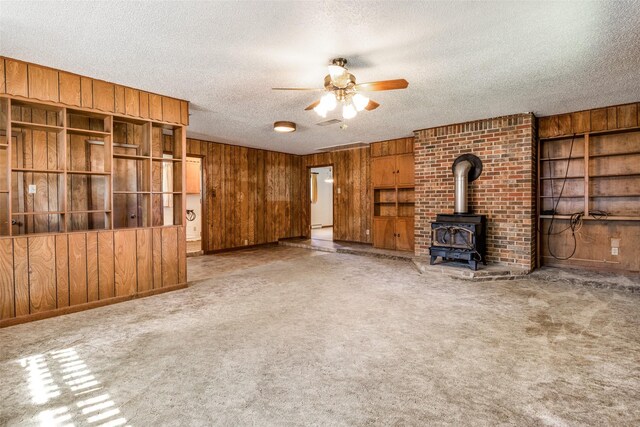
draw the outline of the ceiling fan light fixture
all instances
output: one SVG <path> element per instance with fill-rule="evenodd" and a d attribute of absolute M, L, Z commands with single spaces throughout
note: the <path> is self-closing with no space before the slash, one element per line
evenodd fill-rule
<path fill-rule="evenodd" d="M 346 104 L 343 106 L 343 110 L 342 114 L 344 119 L 349 119 L 354 118 L 357 114 L 357 112 L 353 104 Z"/>
<path fill-rule="evenodd" d="M 357 93 L 353 96 L 352 100 L 355 107 L 357 111 L 361 111 L 365 109 L 369 102 L 369 98 L 361 94 Z"/>
<path fill-rule="evenodd" d="M 323 108 L 327 111 L 331 111 L 335 109 L 337 105 L 337 99 L 335 93 L 331 92 L 329 92 L 321 98 L 320 106 L 321 105 L 323 105 Z"/>
<path fill-rule="evenodd" d="M 348 71 L 344 67 L 339 65 L 333 64 L 332 64 L 328 66 L 329 74 L 330 75 L 332 80 L 334 80 L 338 79 L 344 75 Z"/>
<path fill-rule="evenodd" d="M 296 125 L 294 122 L 286 121 L 275 121 L 273 127 L 274 131 L 282 133 L 287 133 L 294 132 L 296 129 Z"/>
<path fill-rule="evenodd" d="M 321 101 L 317 106 L 312 109 L 320 116 L 324 118 L 326 118 L 327 114 L 327 111 L 324 105 L 323 105 Z"/>

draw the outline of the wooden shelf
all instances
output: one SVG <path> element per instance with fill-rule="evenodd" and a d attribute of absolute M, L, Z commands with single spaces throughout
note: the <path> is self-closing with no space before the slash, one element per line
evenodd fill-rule
<path fill-rule="evenodd" d="M 632 216 L 612 216 L 614 215 L 603 217 L 594 217 L 590 215 L 582 218 L 583 220 L 596 221 L 609 221 L 607 220 L 616 221 L 640 221 L 640 217 Z M 540 219 L 548 219 L 567 220 L 571 219 L 571 215 L 554 215 L 556 216 L 548 215 L 540 215 Z"/>
<path fill-rule="evenodd" d="M 151 192 L 147 191 L 113 191 L 113 194 L 143 194 L 141 195 L 147 194 L 151 194 Z"/>
<path fill-rule="evenodd" d="M 125 154 L 113 153 L 113 158 L 125 159 L 134 160 L 149 160 L 150 156 L 131 155 Z"/>
<path fill-rule="evenodd" d="M 111 136 L 110 132 L 99 131 L 86 129 L 71 128 L 67 127 L 67 133 L 76 134 L 78 134 L 90 136 L 97 136 L 102 137 Z"/>
<path fill-rule="evenodd" d="M 591 158 L 612 157 L 621 156 L 636 155 L 640 155 L 640 151 L 628 151 L 630 152 L 609 153 L 593 154 L 589 154 L 590 159 Z"/>
<path fill-rule="evenodd" d="M 183 193 L 181 192 L 161 192 L 153 191 L 152 194 L 169 194 L 180 195 Z M 185 193 L 188 194 L 201 194 L 199 193 Z"/>
<path fill-rule="evenodd" d="M 563 176 L 561 177 L 540 177 L 540 180 L 563 180 L 566 178 Z M 578 176 L 567 176 L 566 179 L 584 179 L 584 176 L 582 175 Z"/>
<path fill-rule="evenodd" d="M 538 197 L 543 198 L 564 199 L 575 199 L 582 198 L 586 197 L 584 195 L 570 196 L 564 196 L 560 197 L 556 196 L 549 196 L 541 195 Z"/>
<path fill-rule="evenodd" d="M 111 175 L 111 172 L 90 171 L 79 171 L 73 170 L 75 171 L 67 171 L 66 170 L 67 174 L 78 175 L 90 175 L 107 176 Z"/>
<path fill-rule="evenodd" d="M 616 195 L 596 195 L 590 194 L 589 196 L 590 200 L 592 198 L 617 198 L 636 197 L 640 197 L 640 193 L 636 194 L 632 194 Z"/>
<path fill-rule="evenodd" d="M 66 212 L 69 214 L 77 214 L 96 213 L 110 213 L 113 211 L 109 210 L 70 210 Z"/>
<path fill-rule="evenodd" d="M 157 161 L 177 162 L 181 162 L 183 160 L 180 158 L 168 158 L 156 157 L 152 157 L 152 160 Z"/>
<path fill-rule="evenodd" d="M 21 128 L 33 130 L 52 132 L 59 132 L 65 129 L 60 126 L 48 125 L 33 123 L 29 122 L 15 121 L 11 121 L 12 128 Z"/>
<path fill-rule="evenodd" d="M 584 156 L 579 156 L 581 157 L 557 157 L 541 158 L 540 161 L 554 161 L 573 160 L 584 160 Z"/>
<path fill-rule="evenodd" d="M 44 211 L 40 212 L 16 212 L 12 213 L 12 216 L 22 216 L 43 215 L 64 215 L 65 211 Z"/>
<path fill-rule="evenodd" d="M 38 173 L 44 173 L 61 174 L 65 172 L 64 170 L 55 169 L 42 169 L 22 168 L 12 168 L 11 171 L 14 172 Z"/>
<path fill-rule="evenodd" d="M 635 173 L 615 174 L 607 174 L 589 175 L 589 178 L 615 178 L 636 177 L 640 177 L 640 171 L 639 173 Z"/>

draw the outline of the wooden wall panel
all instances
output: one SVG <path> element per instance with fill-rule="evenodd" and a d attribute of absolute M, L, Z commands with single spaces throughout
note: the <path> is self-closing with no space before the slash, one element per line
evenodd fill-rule
<path fill-rule="evenodd" d="M 373 157 L 387 156 L 392 155 L 413 153 L 414 141 L 414 137 L 408 137 L 404 138 L 401 138 L 390 140 L 374 142 L 370 144 L 370 156 Z"/>
<path fill-rule="evenodd" d="M 125 90 L 125 114 L 138 117 L 140 112 L 139 95 L 139 91 L 137 90 L 126 87 Z"/>
<path fill-rule="evenodd" d="M 148 118 L 150 117 L 149 112 L 149 94 L 145 92 L 140 92 L 139 96 L 140 100 L 140 117 L 144 118 Z"/>
<path fill-rule="evenodd" d="M 56 309 L 56 276 L 55 253 L 55 235 L 28 237 L 29 267 L 29 288 L 30 314 Z"/>
<path fill-rule="evenodd" d="M 113 232 L 98 232 L 98 259 L 99 281 L 99 300 L 115 297 L 114 268 L 114 241 Z"/>
<path fill-rule="evenodd" d="M 189 122 L 189 103 L 186 101 L 180 101 L 181 121 L 182 125 L 188 126 Z"/>
<path fill-rule="evenodd" d="M 0 93 L 6 93 L 5 78 L 5 66 L 4 59 L 0 57 Z"/>
<path fill-rule="evenodd" d="M 152 235 L 152 229 L 139 229 L 137 232 L 137 241 L 136 245 L 137 249 L 136 255 L 137 265 L 137 292 L 143 292 L 153 289 L 153 257 L 152 252 L 153 248 Z M 186 246 L 184 252 L 186 255 Z"/>
<path fill-rule="evenodd" d="M 180 101 L 175 99 L 166 97 L 162 97 L 162 101 L 163 121 L 174 123 L 181 123 L 181 110 Z"/>
<path fill-rule="evenodd" d="M 10 318 L 15 316 L 14 297 L 13 257 L 13 243 L 11 239 L 0 239 L 0 320 Z"/>
<path fill-rule="evenodd" d="M 20 238 L 15 238 L 13 243 L 14 249 L 14 256 L 13 260 L 14 264 L 14 284 L 15 306 L 15 313 L 16 317 L 27 315 L 30 313 L 29 288 L 29 276 L 28 272 L 29 268 L 28 257 L 28 240 L 25 236 Z"/>
<path fill-rule="evenodd" d="M 115 91 L 114 84 L 98 80 L 93 80 L 93 99 L 94 103 L 93 108 L 106 112 L 115 112 Z"/>
<path fill-rule="evenodd" d="M 178 260 L 178 283 L 187 283 L 187 273 L 186 256 L 180 256 L 180 254 L 186 254 L 187 250 L 186 243 L 186 231 L 184 225 L 177 228 L 178 241 L 178 245 L 177 250 L 179 255 L 177 256 Z"/>
<path fill-rule="evenodd" d="M 158 228 L 154 228 L 152 231 L 152 246 L 153 250 L 152 254 L 153 276 L 153 288 L 155 289 L 162 288 L 162 280 L 163 276 L 162 269 L 162 229 Z"/>
<path fill-rule="evenodd" d="M 85 77 L 81 77 L 80 83 L 81 85 L 81 106 L 87 108 L 93 108 L 93 80 L 89 78 Z"/>
<path fill-rule="evenodd" d="M 162 120 L 163 115 L 162 112 L 162 96 L 154 94 L 149 94 L 149 115 L 152 120 Z"/>
<path fill-rule="evenodd" d="M 189 105 L 188 101 L 163 96 L 149 93 L 103 81 L 97 80 L 67 72 L 0 56 L 0 92 L 31 99 L 58 103 L 71 106 L 77 106 L 111 113 L 122 114 L 179 124 L 189 125 Z"/>
<path fill-rule="evenodd" d="M 87 236 L 83 233 L 74 233 L 68 235 L 69 284 L 70 300 L 70 305 L 84 304 L 88 301 L 87 294 Z"/>
<path fill-rule="evenodd" d="M 212 251 L 273 242 L 283 238 L 301 236 L 301 214 L 299 197 L 301 193 L 300 170 L 302 163 L 300 156 L 197 140 L 190 138 L 187 142 L 187 155 L 202 155 L 205 174 L 206 213 L 207 217 L 203 224 L 209 225 L 203 232 L 203 250 Z"/>
<path fill-rule="evenodd" d="M 59 102 L 60 102 L 66 105 L 75 106 L 81 106 L 81 89 L 80 76 L 64 72 L 59 72 Z"/>
<path fill-rule="evenodd" d="M 98 232 L 89 232 L 86 234 L 87 238 L 86 242 L 87 246 L 86 250 L 87 254 L 87 298 L 89 302 L 95 301 L 99 300 L 99 265 L 98 254 L 99 256 L 98 247 Z"/>
<path fill-rule="evenodd" d="M 28 66 L 28 75 L 29 97 L 40 100 L 46 101 L 59 102 L 58 71 L 52 69 L 30 64 Z"/>
<path fill-rule="evenodd" d="M 5 73 L 6 93 L 19 96 L 28 97 L 28 87 L 27 64 L 19 61 L 12 60 L 7 58 L 5 61 Z"/>
<path fill-rule="evenodd" d="M 591 132 L 596 132 L 632 128 L 640 126 L 640 103 L 634 103 L 622 105 L 595 109 L 544 117 L 537 118 L 538 130 L 538 137 L 543 139 L 548 138 L 565 136 L 569 136 L 575 133 L 580 134 Z"/>
<path fill-rule="evenodd" d="M 115 113 L 120 114 L 126 114 L 125 97 L 125 88 L 119 85 L 115 85 L 114 92 L 114 107 Z"/>
<path fill-rule="evenodd" d="M 163 228 L 161 233 L 162 245 L 162 275 L 163 287 L 170 286 L 178 284 L 179 275 L 178 258 L 178 250 L 177 246 L 178 242 L 177 228 Z"/>
<path fill-rule="evenodd" d="M 115 293 L 117 297 L 133 295 L 136 293 L 137 283 L 136 258 L 136 230 L 119 230 L 114 232 L 114 255 Z"/>
<path fill-rule="evenodd" d="M 61 308 L 69 306 L 70 302 L 69 277 L 68 243 L 68 235 L 56 235 L 56 275 L 57 307 Z"/>

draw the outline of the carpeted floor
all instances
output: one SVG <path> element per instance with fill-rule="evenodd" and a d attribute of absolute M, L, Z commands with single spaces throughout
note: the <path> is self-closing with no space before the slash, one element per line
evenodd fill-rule
<path fill-rule="evenodd" d="M 533 278 L 514 281 L 474 283 L 450 279 L 436 274 L 420 275 L 409 262 L 281 247 L 271 247 L 189 260 L 191 270 L 202 281 L 184 290 L 0 330 L 0 425 L 52 425 L 56 421 L 78 425 L 261 425 L 639 425 L 640 417 L 640 294 L 562 283 L 546 283 Z"/>

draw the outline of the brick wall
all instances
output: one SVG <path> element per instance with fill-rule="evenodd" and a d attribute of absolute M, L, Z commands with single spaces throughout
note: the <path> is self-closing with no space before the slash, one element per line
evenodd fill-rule
<path fill-rule="evenodd" d="M 469 186 L 469 208 L 473 213 L 486 215 L 488 223 L 487 238 L 487 262 L 513 265 L 532 270 L 535 264 L 535 173 L 537 148 L 536 144 L 535 119 L 532 114 L 519 114 L 422 130 L 415 132 L 416 198 L 416 255 L 427 256 L 431 238 L 430 224 L 438 213 L 453 213 L 454 203 L 454 180 L 451 167 L 455 158 L 464 153 L 472 153 L 483 161 L 483 174 Z"/>

